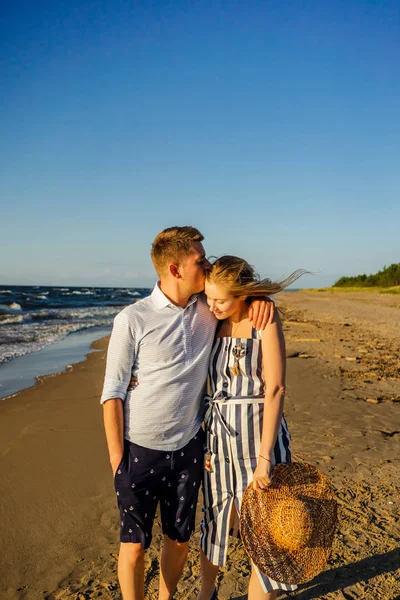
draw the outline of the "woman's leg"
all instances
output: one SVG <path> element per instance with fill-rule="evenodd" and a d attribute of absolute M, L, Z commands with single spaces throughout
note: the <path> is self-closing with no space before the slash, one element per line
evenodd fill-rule
<path fill-rule="evenodd" d="M 198 596 L 197 595 L 197 600 L 210 600 L 213 594 L 215 587 L 215 580 L 218 573 L 219 567 L 210 562 L 202 550 L 200 548 L 201 581 L 201 589 Z"/>
<path fill-rule="evenodd" d="M 249 585 L 248 594 L 248 600 L 275 600 L 277 596 L 277 590 L 270 592 L 264 592 L 258 575 L 252 563 L 252 571 Z"/>
<path fill-rule="evenodd" d="M 215 587 L 215 580 L 218 573 L 219 567 L 210 562 L 204 553 L 200 548 L 201 581 L 201 590 L 196 600 L 211 600 Z M 232 504 L 229 517 L 229 530 L 232 529 L 236 517 L 238 518 L 235 504 Z"/>

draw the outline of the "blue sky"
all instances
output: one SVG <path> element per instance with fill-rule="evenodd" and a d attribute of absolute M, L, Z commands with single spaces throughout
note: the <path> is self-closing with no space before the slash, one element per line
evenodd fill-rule
<path fill-rule="evenodd" d="M 400 72 L 400 5 L 397 1 L 219 1 L 175 2 L 54 0 L 35 3 L 16 0 L 3 8 L 0 29 L 0 128 L 1 132 L 0 161 L 0 284 L 151 285 L 156 279 L 149 257 L 150 245 L 157 232 L 171 225 L 195 224 L 204 234 L 206 251 L 213 255 L 228 253 L 243 256 L 264 276 L 281 277 L 300 267 L 317 273 L 302 279 L 303 286 L 329 285 L 340 276 L 374 271 L 400 259 Z"/>

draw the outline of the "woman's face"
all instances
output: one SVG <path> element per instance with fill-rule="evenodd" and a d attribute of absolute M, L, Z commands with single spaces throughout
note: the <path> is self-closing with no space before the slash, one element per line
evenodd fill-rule
<path fill-rule="evenodd" d="M 205 292 L 210 311 L 215 315 L 217 319 L 222 320 L 228 318 L 236 313 L 240 314 L 245 297 L 241 298 L 234 297 L 230 292 L 227 286 L 220 284 L 212 283 L 206 280 L 205 283 Z"/>

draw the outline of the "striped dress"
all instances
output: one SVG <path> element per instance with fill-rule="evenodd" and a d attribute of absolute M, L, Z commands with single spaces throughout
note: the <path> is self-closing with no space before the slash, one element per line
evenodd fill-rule
<path fill-rule="evenodd" d="M 207 405 L 205 420 L 209 471 L 204 471 L 203 493 L 204 497 L 204 517 L 201 524 L 200 539 L 201 548 L 209 560 L 216 565 L 223 566 L 226 561 L 229 535 L 239 536 L 239 524 L 237 516 L 240 512 L 243 493 L 251 481 L 257 465 L 262 431 L 265 385 L 262 370 L 261 334 L 253 328 L 252 339 L 223 337 L 215 339 L 210 359 L 209 374 L 209 394 L 206 399 Z M 285 418 L 283 416 L 274 451 L 274 464 L 291 461 L 289 442 L 290 438 Z M 254 566 L 265 592 L 279 589 L 290 591 L 298 586 L 275 582 L 263 574 Z M 235 363 L 239 366 L 239 375 L 233 375 L 231 370 Z M 233 506 L 237 507 L 233 519 L 231 514 Z"/>

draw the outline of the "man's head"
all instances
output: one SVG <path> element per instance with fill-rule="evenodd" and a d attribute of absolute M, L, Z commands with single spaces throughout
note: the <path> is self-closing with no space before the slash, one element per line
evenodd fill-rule
<path fill-rule="evenodd" d="M 190 226 L 176 227 L 166 229 L 157 235 L 152 245 L 151 256 L 154 266 L 162 282 L 168 280 L 174 280 L 180 287 L 182 292 L 189 295 L 200 292 L 204 289 L 205 270 L 210 266 L 205 256 L 204 248 L 201 243 L 205 237 L 195 228 Z"/>

